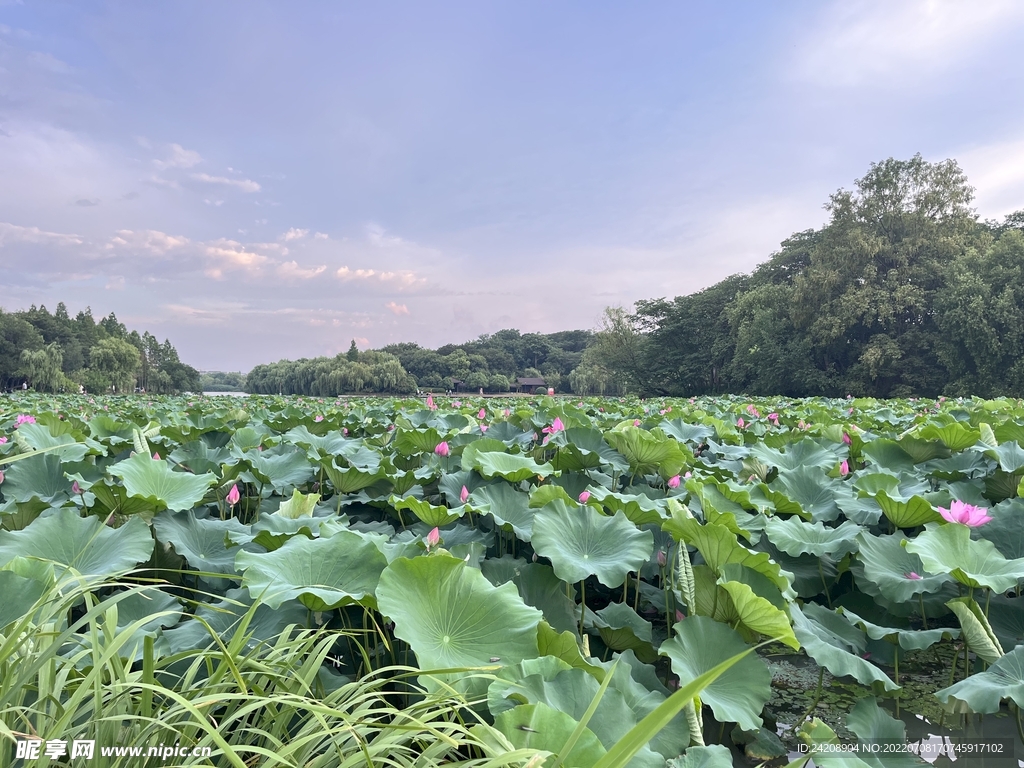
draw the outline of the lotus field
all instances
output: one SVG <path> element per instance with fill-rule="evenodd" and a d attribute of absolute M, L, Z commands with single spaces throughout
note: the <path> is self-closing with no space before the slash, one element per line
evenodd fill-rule
<path fill-rule="evenodd" d="M 486 399 L 119 398 L 49 397 L 31 394 L 0 399 L 0 741 L 0 765 L 10 764 L 15 738 L 91 739 L 110 744 L 181 743 L 211 746 L 216 765 L 730 766 L 735 760 L 787 759 L 797 743 L 904 739 L 904 712 L 957 728 L 979 713 L 1016 713 L 1024 692 L 1024 501 L 1024 405 L 1015 400 L 801 400 L 718 398 L 671 400 L 530 398 Z M 786 682 L 781 660 L 810 682 Z M 829 708 L 839 690 L 847 703 Z"/>

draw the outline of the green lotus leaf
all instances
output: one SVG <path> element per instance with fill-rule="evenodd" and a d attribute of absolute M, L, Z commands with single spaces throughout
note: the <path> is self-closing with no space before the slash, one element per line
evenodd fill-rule
<path fill-rule="evenodd" d="M 476 469 L 483 477 L 488 478 L 500 477 L 512 483 L 518 483 L 536 477 L 547 477 L 555 471 L 550 463 L 539 464 L 528 456 L 494 452 L 478 452 L 467 458 L 464 454 L 463 461 L 463 469 Z"/>
<path fill-rule="evenodd" d="M 28 615 L 33 607 L 46 591 L 47 585 L 40 581 L 24 577 L 9 570 L 0 570 L 0 592 L 3 596 L 0 606 L 0 634 L 6 635 L 6 628 L 14 622 L 20 620 Z"/>
<path fill-rule="evenodd" d="M 697 445 L 703 442 L 714 434 L 714 430 L 707 425 L 687 422 L 680 418 L 663 421 L 657 426 L 663 433 L 681 442 Z"/>
<path fill-rule="evenodd" d="M 253 473 L 259 481 L 271 487 L 278 493 L 286 493 L 296 486 L 304 484 L 312 475 L 314 470 L 307 457 L 305 451 L 296 447 L 283 444 L 273 449 L 262 451 L 251 451 L 244 456 L 252 468 Z"/>
<path fill-rule="evenodd" d="M 986 452 L 998 459 L 1000 469 L 1008 473 L 1016 473 L 1024 468 L 1024 450 L 1016 441 L 1004 443 L 992 451 Z"/>
<path fill-rule="evenodd" d="M 837 495 L 832 482 L 821 470 L 813 466 L 803 466 L 782 472 L 772 485 L 779 487 L 774 489 L 783 491 L 788 498 L 795 502 L 816 521 L 827 522 L 834 520 L 839 516 L 840 512 L 836 502 Z"/>
<path fill-rule="evenodd" d="M 733 563 L 747 567 L 767 577 L 778 587 L 784 596 L 791 598 L 796 596 L 792 589 L 791 579 L 766 552 L 754 552 L 742 546 L 735 535 L 722 525 L 712 524 L 701 525 L 695 518 L 669 521 L 663 525 L 664 529 L 672 533 L 675 538 L 682 538 L 686 543 L 696 547 L 716 575 L 720 575 L 724 566 Z"/>
<path fill-rule="evenodd" d="M 432 453 L 438 444 L 446 438 L 433 427 L 413 429 L 399 429 L 394 439 L 393 445 L 397 451 L 403 455 L 408 456 L 424 453 Z"/>
<path fill-rule="evenodd" d="M 540 508 L 557 499 L 570 506 L 578 503 L 578 497 L 575 499 L 571 497 L 563 486 L 552 484 L 545 484 L 532 489 L 529 494 L 529 506 L 532 508 Z"/>
<path fill-rule="evenodd" d="M 950 710 L 962 710 L 957 704 L 966 705 L 972 713 L 991 714 L 998 712 L 1002 699 L 1010 699 L 1019 707 L 1024 707 L 1024 645 L 1018 645 L 1015 649 L 996 660 L 987 670 L 970 676 L 964 680 L 944 689 L 937 691 L 934 695 Z"/>
<path fill-rule="evenodd" d="M 276 551 L 265 553 L 238 552 L 235 564 L 250 595 L 273 608 L 279 607 L 287 600 L 297 599 L 310 610 L 321 611 L 355 603 L 372 607 L 376 605 L 374 595 L 387 561 L 371 537 L 342 529 L 328 538 L 307 539 L 304 535 L 292 538 Z"/>
<path fill-rule="evenodd" d="M 435 506 L 423 499 L 412 496 L 400 497 L 393 495 L 389 498 L 389 502 L 395 510 L 410 510 L 417 518 L 430 527 L 442 527 L 451 523 L 460 518 L 466 511 L 466 507 L 459 507 L 454 510 L 444 506 Z"/>
<path fill-rule="evenodd" d="M 913 528 L 940 520 L 941 516 L 927 500 L 918 495 L 912 496 L 908 499 L 892 498 L 885 491 L 880 491 L 873 496 L 886 516 L 895 526 L 902 528 Z"/>
<path fill-rule="evenodd" d="M 850 521 L 845 521 L 836 528 L 827 528 L 821 522 L 811 523 L 805 522 L 794 516 L 786 519 L 770 518 L 766 523 L 765 532 L 771 542 L 780 550 L 794 557 L 803 554 L 812 554 L 816 556 L 830 555 L 838 557 L 857 551 L 857 537 L 865 529 Z"/>
<path fill-rule="evenodd" d="M 107 471 L 112 475 L 121 478 L 130 496 L 148 501 L 158 509 L 166 508 L 176 511 L 190 510 L 204 498 L 209 488 L 216 483 L 217 479 L 215 475 L 209 473 L 200 475 L 173 471 L 166 461 L 153 460 L 149 455 L 137 454 L 108 467 Z"/>
<path fill-rule="evenodd" d="M 563 631 L 578 632 L 578 623 L 575 615 L 576 605 L 574 599 L 567 596 L 565 583 L 558 578 L 550 566 L 539 563 L 528 563 L 519 559 L 514 559 L 506 555 L 499 559 L 487 559 L 482 564 L 482 571 L 491 583 L 498 587 L 509 580 L 515 584 L 525 604 L 541 610 L 546 621 L 559 632 Z M 573 595 L 575 590 L 570 586 L 570 590 Z"/>
<path fill-rule="evenodd" d="M 679 757 L 669 760 L 666 764 L 666 768 L 732 768 L 733 764 L 732 755 L 728 748 L 719 744 L 713 744 L 708 746 L 691 746 Z"/>
<path fill-rule="evenodd" d="M 101 519 L 94 517 L 82 518 L 74 509 L 58 509 L 54 514 L 36 519 L 22 531 L 0 531 L 0 568 L 17 557 L 36 558 L 52 562 L 72 569 L 81 575 L 109 578 L 125 573 L 150 557 L 154 547 L 154 540 L 147 525 L 135 516 L 118 528 L 109 528 Z"/>
<path fill-rule="evenodd" d="M 334 489 L 341 494 L 351 494 L 371 486 L 386 476 L 386 471 L 379 466 L 369 470 L 357 467 L 339 468 L 333 460 L 322 465 Z"/>
<path fill-rule="evenodd" d="M 1003 648 L 978 603 L 969 597 L 962 597 L 950 601 L 945 604 L 954 612 L 960 622 L 964 639 L 969 649 L 984 661 L 991 664 L 1004 655 Z"/>
<path fill-rule="evenodd" d="M 611 515 L 621 511 L 632 523 L 638 526 L 650 523 L 659 524 L 664 520 L 665 514 L 658 505 L 645 495 L 617 493 L 596 485 L 591 492 L 590 504 L 598 503 Z"/>
<path fill-rule="evenodd" d="M 801 741 L 809 747 L 809 754 L 813 756 L 814 765 L 823 768 L 877 768 L 862 760 L 848 749 L 841 749 L 841 743 L 836 733 L 826 724 L 816 717 L 802 723 L 797 730 L 797 734 Z"/>
<path fill-rule="evenodd" d="M 962 422 L 954 422 L 941 426 L 930 424 L 922 428 L 918 433 L 919 437 L 925 440 L 939 440 L 948 448 L 953 451 L 960 451 L 975 445 L 981 438 L 980 430 L 964 426 Z"/>
<path fill-rule="evenodd" d="M 992 542 L 996 548 L 1005 558 L 1012 559 L 1024 557 L 1024 500 L 1018 499 L 1012 499 L 998 504 L 990 509 L 989 513 L 993 519 L 984 525 L 972 531 L 972 538 L 983 538 Z"/>
<path fill-rule="evenodd" d="M 615 472 L 623 473 L 629 469 L 628 461 L 604 441 L 600 430 L 593 428 L 571 428 L 556 434 L 556 437 L 548 445 L 558 445 L 558 450 L 552 462 L 556 470 L 567 471 L 583 471 L 608 466 Z"/>
<path fill-rule="evenodd" d="M 928 575 L 920 557 L 902 545 L 907 539 L 901 534 L 873 536 L 864 531 L 859 537 L 858 557 L 864 568 L 865 576 L 873 582 L 886 599 L 896 602 L 908 602 L 918 594 L 937 591 L 949 579 L 945 574 Z M 917 574 L 921 579 L 908 578 L 909 574 Z"/>
<path fill-rule="evenodd" d="M 853 482 L 854 486 L 862 493 L 873 496 L 881 491 L 897 496 L 900 483 L 900 478 L 896 475 L 886 472 L 872 472 L 858 475 Z"/>
<path fill-rule="evenodd" d="M 919 464 L 939 458 L 948 458 L 951 454 L 950 450 L 938 440 L 927 440 L 909 435 L 903 435 L 897 441 L 897 445 L 912 458 L 915 464 Z"/>
<path fill-rule="evenodd" d="M 576 668 L 584 670 L 596 678 L 599 682 L 603 682 L 605 675 L 605 670 L 584 658 L 580 651 L 577 636 L 573 632 L 565 631 L 560 633 L 555 630 L 545 621 L 541 621 L 538 629 L 537 640 L 539 655 L 544 656 L 553 656 Z"/>
<path fill-rule="evenodd" d="M 466 506 L 475 513 L 490 514 L 498 525 L 506 529 L 510 528 L 520 540 L 530 542 L 532 538 L 534 517 L 536 513 L 529 505 L 530 497 L 507 484 L 498 484 L 474 490 Z"/>
<path fill-rule="evenodd" d="M 748 585 L 754 594 L 764 599 L 777 608 L 786 609 L 787 602 L 776 585 L 769 579 L 763 575 L 747 567 L 733 563 L 723 566 L 720 570 L 719 582 L 732 581 Z"/>
<path fill-rule="evenodd" d="M 6 477 L 1 490 L 6 498 L 22 504 L 37 500 L 48 505 L 61 503 L 71 495 L 71 482 L 66 478 L 62 469 L 61 459 L 57 455 L 44 454 L 36 456 L 30 456 L 13 464 L 5 471 Z"/>
<path fill-rule="evenodd" d="M 598 631 L 602 639 L 609 648 L 618 651 L 632 650 L 638 659 L 645 663 L 653 663 L 659 657 L 652 644 L 652 624 L 641 617 L 630 607 L 621 603 L 610 603 L 607 607 L 595 613 L 602 620 L 598 626 Z"/>
<path fill-rule="evenodd" d="M 294 489 L 291 498 L 281 503 L 276 513 L 278 517 L 294 520 L 296 519 L 312 517 L 313 511 L 321 497 L 320 494 L 301 494 L 298 489 Z"/>
<path fill-rule="evenodd" d="M 538 623 L 543 618 L 540 611 L 525 604 L 513 584 L 507 583 L 496 588 L 477 570 L 456 558 L 439 553 L 427 557 L 401 558 L 389 564 L 380 577 L 377 596 L 380 612 L 395 622 L 395 635 L 408 642 L 416 655 L 419 667 L 426 670 L 513 664 L 538 655 Z M 481 680 L 470 684 L 480 688 Z"/>
<path fill-rule="evenodd" d="M 306 426 L 300 425 L 289 430 L 281 436 L 285 441 L 307 449 L 307 457 L 311 462 L 318 463 L 324 459 L 342 453 L 351 442 L 339 431 L 331 432 L 325 435 L 312 434 Z M 257 447 L 263 443 L 267 435 L 260 430 L 249 427 L 243 427 L 235 432 L 232 438 L 232 443 L 236 444 L 243 452 Z"/>
<path fill-rule="evenodd" d="M 579 738 L 568 754 L 562 755 L 561 751 L 578 726 L 578 720 L 543 703 L 538 703 L 516 707 L 501 713 L 495 719 L 494 727 L 506 736 L 513 746 L 518 749 L 542 750 L 560 755 L 561 765 L 567 768 L 592 768 L 607 752 L 597 737 L 589 728 L 584 728 Z"/>
<path fill-rule="evenodd" d="M 799 643 L 794 634 L 786 613 L 764 598 L 755 594 L 748 584 L 728 580 L 719 582 L 720 586 L 729 596 L 740 623 L 747 629 L 768 638 L 775 639 L 791 647 L 795 650 L 799 650 Z"/>
<path fill-rule="evenodd" d="M 991 542 L 983 539 L 971 540 L 969 527 L 959 524 L 939 524 L 931 523 L 926 526 L 926 530 L 905 545 L 909 552 L 919 555 L 926 570 L 932 573 L 947 573 L 960 583 L 970 587 L 986 587 L 998 592 L 1003 592 L 1017 585 L 1019 579 L 1024 577 L 1024 559 L 1008 560 L 1002 556 Z"/>
<path fill-rule="evenodd" d="M 808 656 L 837 676 L 851 676 L 864 685 L 886 691 L 894 691 L 900 688 L 878 668 L 861 657 L 867 646 L 866 635 L 835 613 L 815 604 L 807 603 L 801 609 L 792 607 L 791 616 L 794 632 Z"/>
<path fill-rule="evenodd" d="M 656 471 L 664 478 L 669 478 L 680 473 L 688 458 L 678 442 L 660 433 L 656 433 L 632 426 L 628 426 L 620 430 L 616 429 L 605 433 L 603 438 L 626 459 L 632 475 L 645 475 Z"/>
<path fill-rule="evenodd" d="M 867 764 L 877 768 L 920 768 L 928 764 L 921 758 L 900 749 L 906 742 L 905 723 L 894 718 L 885 710 L 878 706 L 877 701 L 872 695 L 859 700 L 846 717 L 847 727 L 855 734 L 862 745 L 871 745 L 872 749 L 886 749 L 886 745 L 891 745 L 888 750 L 862 758 Z M 820 762 L 817 754 L 813 759 Z M 829 767 L 823 763 L 823 768 Z"/>
<path fill-rule="evenodd" d="M 205 440 L 195 440 L 175 448 L 168 456 L 173 462 L 198 474 L 205 473 L 220 474 L 222 464 L 228 463 L 230 452 L 226 447 L 210 448 Z"/>
<path fill-rule="evenodd" d="M 17 443 L 25 450 L 35 450 L 52 449 L 51 454 L 66 462 L 78 462 L 83 460 L 91 446 L 83 442 L 79 442 L 74 436 L 66 432 L 59 434 L 55 434 L 47 427 L 40 423 L 20 425 L 16 433 Z M 89 441 L 98 453 L 102 450 L 95 442 Z"/>
<path fill-rule="evenodd" d="M 804 439 L 787 445 L 785 451 L 776 450 L 763 443 L 758 443 L 750 447 L 750 454 L 766 464 L 776 467 L 781 471 L 792 471 L 805 467 L 820 470 L 831 470 L 840 459 L 835 453 L 822 447 L 810 439 Z"/>
<path fill-rule="evenodd" d="M 572 508 L 556 500 L 538 512 L 534 519 L 532 545 L 538 554 L 549 559 L 557 576 L 570 583 L 579 582 L 590 576 L 594 576 L 607 587 L 617 587 L 623 583 L 628 572 L 638 570 L 652 556 L 654 540 L 651 531 L 640 531 L 620 512 L 611 517 L 604 516 L 588 505 Z"/>
<path fill-rule="evenodd" d="M 991 596 L 988 619 L 992 630 L 998 639 L 1002 648 L 1013 648 L 1024 642 L 1024 601 L 1017 597 L 1008 597 L 1001 595 Z"/>
<path fill-rule="evenodd" d="M 747 647 L 738 633 L 729 627 L 704 616 L 691 616 L 674 625 L 674 636 L 661 645 L 660 653 L 670 658 L 673 672 L 678 675 L 680 687 L 684 686 L 723 662 L 745 651 Z M 747 655 L 703 689 L 700 695 L 703 702 L 711 707 L 717 720 L 721 722 L 736 722 L 745 730 L 755 730 L 761 726 L 760 714 L 771 695 L 771 675 L 763 660 L 753 655 Z"/>
<path fill-rule="evenodd" d="M 896 644 L 901 648 L 907 650 L 923 650 L 941 641 L 959 637 L 960 633 L 957 629 L 944 628 L 929 630 L 912 630 L 905 628 L 897 628 L 877 625 L 859 616 L 848 608 L 840 607 L 839 611 L 851 624 L 860 628 L 871 640 L 884 640 Z"/>
<path fill-rule="evenodd" d="M 235 575 L 235 558 L 239 551 L 236 545 L 247 543 L 253 538 L 250 529 L 235 518 L 224 520 L 198 517 L 191 512 L 173 512 L 166 510 L 153 518 L 152 525 L 157 538 L 162 544 L 171 544 L 179 555 L 183 556 L 190 566 L 199 571 Z"/>
<path fill-rule="evenodd" d="M 864 444 L 861 450 L 875 464 L 883 469 L 892 473 L 897 473 L 901 471 L 913 472 L 915 467 L 913 458 L 893 440 L 881 438 Z"/>

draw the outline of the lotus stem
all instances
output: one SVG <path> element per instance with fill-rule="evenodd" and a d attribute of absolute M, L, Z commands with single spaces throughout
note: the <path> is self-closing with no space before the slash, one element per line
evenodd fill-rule
<path fill-rule="evenodd" d="M 898 687 L 899 685 L 899 645 L 897 644 L 894 649 L 894 681 Z M 901 691 L 894 692 L 895 704 L 895 714 L 898 719 L 900 712 L 900 699 Z"/>
<path fill-rule="evenodd" d="M 923 625 L 923 630 L 928 630 L 928 626 L 927 619 L 923 597 L 923 593 L 919 593 L 919 603 Z"/>
<path fill-rule="evenodd" d="M 986 600 L 985 604 L 984 613 L 986 620 L 988 619 L 989 615 L 989 608 L 992 590 L 990 589 L 986 589 Z"/>
<path fill-rule="evenodd" d="M 640 591 L 641 593 L 640 586 L 641 581 L 639 571 L 638 571 L 636 575 L 636 580 L 634 600 L 634 611 L 639 613 Z"/>
<path fill-rule="evenodd" d="M 673 627 L 671 619 L 669 588 L 669 584 L 666 580 L 665 570 L 664 566 L 660 566 L 660 571 L 661 583 L 664 594 L 665 609 L 666 627 L 668 635 L 671 639 L 673 632 Z"/>
<path fill-rule="evenodd" d="M 823 586 L 827 602 L 829 608 L 832 609 L 832 604 L 830 595 L 830 591 L 824 576 L 821 559 L 819 555 L 818 560 L 818 567 L 819 573 Z"/>
<path fill-rule="evenodd" d="M 948 679 L 947 687 L 951 686 L 955 678 L 955 674 L 960 652 L 960 645 L 956 645 L 950 673 L 949 680 Z M 946 712 L 944 710 L 940 716 L 939 725 L 940 729 L 943 725 Z"/>
<path fill-rule="evenodd" d="M 581 640 L 584 636 L 584 626 L 586 605 L 585 602 L 585 579 L 580 581 L 581 603 L 580 620 L 579 629 Z"/>
<path fill-rule="evenodd" d="M 813 712 L 820 700 L 823 688 L 823 683 L 824 667 L 819 667 L 819 679 L 812 702 L 805 713 L 797 720 L 795 725 L 798 725 L 804 722 Z"/>
<path fill-rule="evenodd" d="M 623 584 L 623 588 L 622 603 L 628 606 L 628 591 L 629 573 L 627 572 L 625 576 Z"/>

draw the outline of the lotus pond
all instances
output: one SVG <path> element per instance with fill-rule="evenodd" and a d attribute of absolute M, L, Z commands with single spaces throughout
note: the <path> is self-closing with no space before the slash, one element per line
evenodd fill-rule
<path fill-rule="evenodd" d="M 1018 732 L 1024 695 L 1024 447 L 1024 404 L 1016 400 L 877 400 L 474 398 L 465 399 L 135 398 L 46 397 L 28 393 L 0 399 L 0 739 L 35 733 L 49 739 L 130 733 L 137 706 L 152 717 L 181 698 L 184 660 L 201 651 L 229 660 L 225 675 L 242 684 L 230 654 L 307 681 L 304 701 L 334 701 L 353 680 L 382 679 L 380 695 L 400 711 L 447 696 L 453 726 L 473 735 L 472 745 L 435 732 L 403 746 L 403 760 L 352 765 L 532 765 L 729 766 L 741 760 L 789 762 L 798 743 L 903 742 L 906 721 L 965 732 L 990 715 Z M 284 717 L 274 744 L 242 717 L 228 729 L 209 703 L 213 727 L 192 734 L 219 747 L 224 764 L 343 765 L 346 757 Z M 820 756 L 817 765 L 912 765 L 916 760 Z M 218 674 L 210 664 L 193 668 L 190 685 L 216 684 Z M 241 763 L 228 759 L 226 743 L 261 744 Z M 28 663 L 44 635 L 55 639 L 45 662 Z M 659 717 L 653 738 L 622 746 Z M 253 696 L 272 690 L 267 681 L 242 687 Z M 91 719 L 81 708 L 90 695 L 97 700 Z"/>

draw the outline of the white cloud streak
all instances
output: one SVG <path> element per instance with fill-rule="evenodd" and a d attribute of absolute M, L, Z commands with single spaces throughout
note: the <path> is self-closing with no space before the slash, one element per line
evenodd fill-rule
<path fill-rule="evenodd" d="M 235 187 L 246 193 L 254 193 L 260 191 L 261 187 L 259 183 L 249 179 L 234 179 L 218 176 L 214 176 L 204 173 L 192 173 L 191 178 L 198 181 L 206 183 Z"/>

